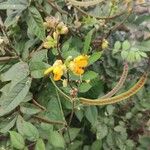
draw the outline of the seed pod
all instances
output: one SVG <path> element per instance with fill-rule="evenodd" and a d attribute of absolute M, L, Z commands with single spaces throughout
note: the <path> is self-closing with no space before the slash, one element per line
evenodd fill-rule
<path fill-rule="evenodd" d="M 144 85 L 147 79 L 147 73 L 144 73 L 136 84 L 131 88 L 127 91 L 119 95 L 109 98 L 101 99 L 103 98 L 95 99 L 95 100 L 83 98 L 79 98 L 80 102 L 84 105 L 104 105 L 116 103 L 126 99 L 132 96 L 140 90 Z"/>
<path fill-rule="evenodd" d="M 113 89 L 105 95 L 101 97 L 101 99 L 108 98 L 112 96 L 118 92 L 120 90 L 124 83 L 127 77 L 128 71 L 128 65 L 129 64 L 125 63 L 122 75 L 121 76 L 119 81 Z"/>

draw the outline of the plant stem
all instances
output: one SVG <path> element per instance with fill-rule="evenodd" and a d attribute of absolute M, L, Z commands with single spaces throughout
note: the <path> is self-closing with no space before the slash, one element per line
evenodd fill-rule
<path fill-rule="evenodd" d="M 38 103 L 36 100 L 32 99 L 33 104 L 40 108 L 42 110 L 46 111 L 46 108 Z"/>
<path fill-rule="evenodd" d="M 66 122 L 64 114 L 62 107 L 62 106 L 58 92 L 57 88 L 56 90 L 55 88 L 56 92 L 57 98 L 59 105 L 62 116 L 64 121 Z"/>
<path fill-rule="evenodd" d="M 73 100 L 72 105 L 72 110 L 70 116 L 68 125 L 70 126 L 71 124 L 74 112 L 75 104 L 75 100 Z"/>
<path fill-rule="evenodd" d="M 52 7 L 54 9 L 62 14 L 64 14 L 68 15 L 68 12 L 65 11 L 60 8 L 56 3 L 54 4 L 52 4 L 56 1 L 48 0 L 47 1 Z"/>
<path fill-rule="evenodd" d="M 44 118 L 38 116 L 34 116 L 32 117 L 38 120 L 38 121 L 43 122 L 49 124 L 51 124 L 56 125 L 54 124 L 61 125 L 65 125 L 66 127 L 66 123 L 61 121 L 54 121 L 48 120 Z"/>
<path fill-rule="evenodd" d="M 63 119 L 66 124 L 67 132 L 69 139 L 69 140 L 71 144 L 71 139 L 69 131 L 70 122 L 69 125 L 66 121 L 62 107 L 62 106 L 59 95 L 57 90 L 56 88 L 56 92 L 57 98 L 60 108 Z"/>
<path fill-rule="evenodd" d="M 65 97 L 72 103 L 72 101 L 71 97 L 70 97 L 63 92 L 55 83 L 51 77 L 50 78 L 52 82 L 52 83 L 59 92 Z"/>
<path fill-rule="evenodd" d="M 18 56 L 13 56 L 11 57 L 7 56 L 5 57 L 0 57 L 0 61 L 8 61 L 12 59 L 18 59 Z"/>

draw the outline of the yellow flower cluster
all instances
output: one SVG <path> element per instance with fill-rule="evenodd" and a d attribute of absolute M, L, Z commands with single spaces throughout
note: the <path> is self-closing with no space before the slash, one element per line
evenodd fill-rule
<path fill-rule="evenodd" d="M 67 69 L 71 70 L 75 75 L 82 75 L 84 73 L 84 69 L 88 64 L 88 58 L 90 58 L 86 55 L 82 55 L 78 56 L 72 60 L 66 63 L 67 64 L 62 64 L 64 63 L 60 60 L 56 60 L 54 64 L 52 64 L 54 65 L 45 70 L 44 75 L 48 75 L 52 72 L 54 76 L 54 80 L 56 81 L 61 80 L 61 78 L 66 71 L 67 73 Z"/>
<path fill-rule="evenodd" d="M 86 55 L 81 55 L 77 57 L 75 59 L 69 63 L 69 67 L 72 72 L 77 75 L 82 75 L 84 73 L 84 69 L 88 64 L 88 58 L 90 58 Z"/>
<path fill-rule="evenodd" d="M 54 80 L 56 81 L 60 80 L 62 76 L 64 73 L 65 71 L 66 73 L 66 67 L 62 62 L 61 60 L 56 60 L 54 64 L 52 65 L 54 66 L 49 67 L 46 71 L 45 69 L 44 75 L 47 75 L 51 73 L 52 72 L 54 76 Z"/>

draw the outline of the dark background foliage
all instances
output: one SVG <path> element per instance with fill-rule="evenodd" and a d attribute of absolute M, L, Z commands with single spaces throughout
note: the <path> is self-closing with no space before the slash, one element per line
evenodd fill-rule
<path fill-rule="evenodd" d="M 78 149 L 89 150 L 146 150 L 150 149 L 150 105 L 149 101 L 150 95 L 150 82 L 149 78 L 144 86 L 138 93 L 127 100 L 112 105 L 100 106 L 84 106 L 79 104 L 75 106 L 70 103 L 59 91 L 54 85 L 49 78 L 44 77 L 43 73 L 45 69 L 54 63 L 54 61 L 60 57 L 56 48 L 46 49 L 42 45 L 48 33 L 43 24 L 46 17 L 52 16 L 65 23 L 69 30 L 68 34 L 62 35 L 59 42 L 60 46 L 61 56 L 64 60 L 70 55 L 74 57 L 83 54 L 90 54 L 89 65 L 86 69 L 81 83 L 74 81 L 80 81 L 79 77 L 70 74 L 71 86 L 78 88 L 78 96 L 94 99 L 100 97 L 112 89 L 116 84 L 119 79 L 123 69 L 124 60 L 129 63 L 129 73 L 125 83 L 119 93 L 126 91 L 137 82 L 142 73 L 146 70 L 148 62 L 150 41 L 150 5 L 149 1 L 128 1 L 110 0 L 93 6 L 83 7 L 76 5 L 68 0 L 0 0 L 0 25 L 1 29 L 0 38 L 0 150 L 4 150 L 21 149 L 26 150 L 31 149 L 40 150 L 63 149 L 74 150 Z M 70 87 L 63 87 L 62 81 L 55 82 L 59 88 L 69 95 Z M 102 39 L 107 39 L 109 46 L 105 49 L 102 48 Z"/>

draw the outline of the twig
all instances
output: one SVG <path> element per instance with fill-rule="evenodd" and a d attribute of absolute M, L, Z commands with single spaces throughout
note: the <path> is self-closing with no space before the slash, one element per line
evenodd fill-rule
<path fill-rule="evenodd" d="M 42 110 L 46 111 L 46 108 L 38 103 L 36 100 L 32 99 L 33 104 L 40 108 Z"/>
<path fill-rule="evenodd" d="M 72 99 L 61 90 L 55 83 L 51 77 L 50 78 L 52 82 L 52 83 L 59 92 L 60 93 L 65 97 L 72 103 Z"/>
<path fill-rule="evenodd" d="M 64 14 L 68 15 L 68 13 L 67 12 L 63 10 L 59 7 L 58 6 L 56 3 L 54 5 L 53 2 L 51 0 L 47 0 L 47 1 L 53 8 L 54 9 L 58 11 L 62 14 Z"/>
<path fill-rule="evenodd" d="M 7 56 L 5 57 L 0 57 L 0 61 L 8 61 L 12 59 L 18 59 L 18 56 L 13 56 L 11 57 Z"/>
<path fill-rule="evenodd" d="M 132 10 L 128 13 L 128 14 L 123 20 L 122 22 L 117 24 L 112 28 L 110 29 L 105 38 L 108 38 L 110 34 L 123 24 L 128 18 L 131 14 Z"/>
<path fill-rule="evenodd" d="M 66 122 L 64 114 L 62 107 L 62 106 L 59 95 L 57 89 L 55 89 L 56 91 L 57 98 L 59 105 L 60 109 L 64 122 Z"/>
<path fill-rule="evenodd" d="M 70 82 L 69 72 L 67 72 L 67 77 L 68 85 L 69 85 L 72 90 L 73 88 Z"/>
<path fill-rule="evenodd" d="M 105 2 L 103 1 L 105 0 L 97 0 L 83 1 L 69 0 L 66 1 L 70 2 L 68 3 L 74 6 L 85 7 L 87 7 L 97 5 Z"/>
<path fill-rule="evenodd" d="M 67 132 L 69 139 L 70 144 L 71 142 L 71 137 L 69 131 L 69 127 L 71 122 L 68 124 L 65 119 L 64 113 L 62 107 L 62 106 L 59 95 L 57 90 L 56 88 L 56 92 L 57 98 L 60 108 L 63 119 L 65 121 L 66 125 Z"/>
<path fill-rule="evenodd" d="M 59 43 L 59 41 L 60 37 L 58 35 L 57 42 L 57 46 L 56 47 L 58 54 L 59 59 L 63 60 L 61 61 L 64 62 L 64 60 L 61 54 Z"/>
<path fill-rule="evenodd" d="M 72 110 L 70 116 L 68 125 L 70 126 L 72 121 L 73 116 L 75 107 L 75 100 L 73 100 L 72 106 Z"/>
<path fill-rule="evenodd" d="M 87 13 L 82 9 L 76 6 L 74 6 L 77 10 L 81 12 L 84 16 L 88 16 L 93 17 L 97 19 L 114 19 L 123 15 L 126 11 L 125 10 L 115 15 L 106 17 L 101 17 L 89 14 L 90 13 Z"/>
<path fill-rule="evenodd" d="M 51 124 L 56 125 L 54 124 L 61 125 L 65 125 L 66 127 L 66 123 L 61 121 L 54 121 L 48 120 L 44 118 L 42 118 L 38 116 L 34 116 L 32 117 L 38 120 L 38 121 L 43 122 L 49 124 Z"/>

